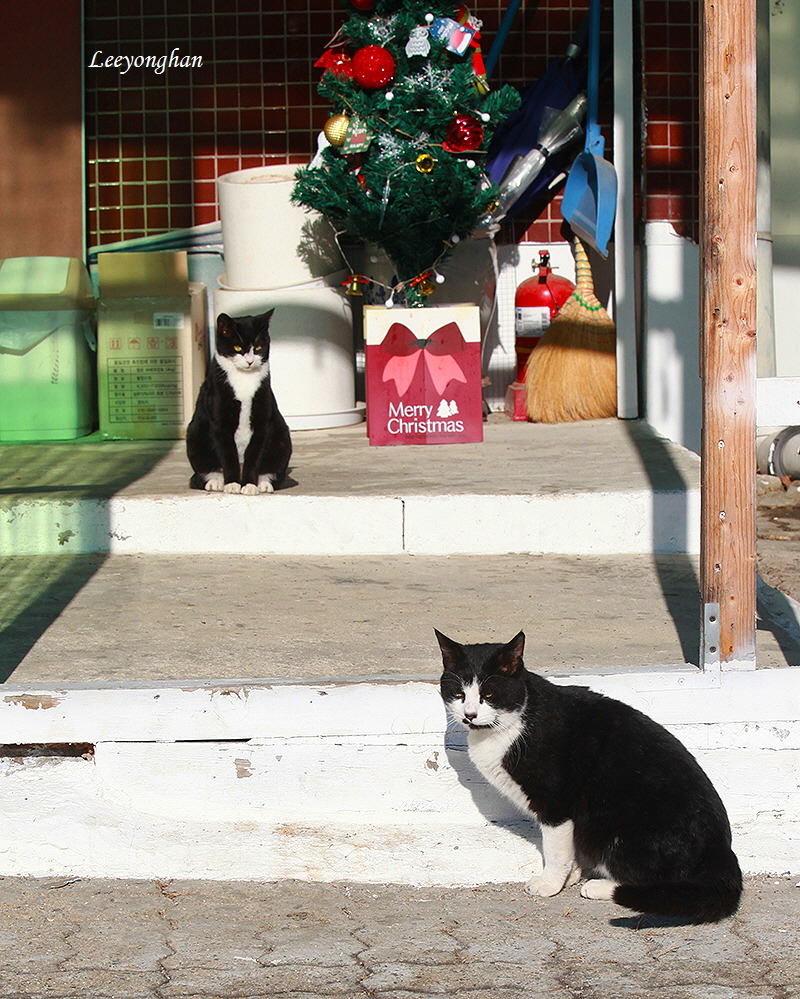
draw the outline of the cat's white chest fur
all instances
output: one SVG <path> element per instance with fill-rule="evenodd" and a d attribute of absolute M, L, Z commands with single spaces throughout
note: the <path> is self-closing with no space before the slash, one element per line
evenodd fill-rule
<path fill-rule="evenodd" d="M 240 369 L 232 358 L 217 354 L 216 359 L 227 375 L 229 383 L 236 399 L 240 402 L 240 411 L 238 425 L 234 434 L 234 438 L 240 463 L 244 461 L 244 454 L 252 436 L 251 415 L 253 399 L 264 378 L 269 374 L 269 363 L 263 363 L 256 367 L 245 370 Z"/>
<path fill-rule="evenodd" d="M 521 788 L 509 775 L 502 765 L 506 753 L 522 735 L 524 730 L 523 718 L 524 704 L 520 709 L 512 711 L 496 709 L 482 694 L 479 682 L 475 679 L 462 684 L 462 697 L 453 700 L 448 703 L 448 710 L 457 723 L 462 724 L 469 721 L 480 728 L 470 727 L 468 733 L 468 752 L 471 760 L 486 780 L 524 811 L 532 815 L 528 800 Z"/>
<path fill-rule="evenodd" d="M 511 716 L 502 727 L 470 731 L 468 735 L 468 751 L 470 758 L 484 778 L 518 807 L 530 815 L 532 811 L 527 797 L 519 786 L 510 776 L 503 766 L 503 759 L 508 751 L 522 734 L 523 730 L 521 714 Z"/>

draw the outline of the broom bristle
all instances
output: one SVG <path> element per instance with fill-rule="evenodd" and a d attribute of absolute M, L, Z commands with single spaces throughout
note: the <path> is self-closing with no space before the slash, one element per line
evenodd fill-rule
<path fill-rule="evenodd" d="M 616 331 L 613 321 L 594 295 L 588 258 L 580 241 L 576 239 L 575 246 L 578 279 L 574 291 L 530 355 L 525 373 L 528 418 L 534 422 L 557 423 L 610 417 L 616 415 Z"/>

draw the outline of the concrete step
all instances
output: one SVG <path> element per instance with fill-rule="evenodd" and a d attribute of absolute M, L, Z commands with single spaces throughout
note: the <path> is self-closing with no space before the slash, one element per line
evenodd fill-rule
<path fill-rule="evenodd" d="M 15 445 L 2 447 L 5 489 L 0 506 L 0 545 L 5 552 L 24 555 L 103 552 L 131 554 L 207 553 L 300 555 L 569 553 L 599 555 L 623 553 L 697 553 L 699 546 L 699 457 L 635 421 L 610 420 L 552 426 L 516 423 L 497 413 L 486 424 L 483 444 L 370 448 L 363 426 L 295 433 L 289 485 L 274 495 L 253 497 L 199 493 L 188 489 L 189 468 L 182 442 L 77 442 L 67 445 Z"/>
<path fill-rule="evenodd" d="M 272 497 L 190 494 L 183 445 L 170 442 L 6 446 L 1 449 L 5 492 L 0 503 L 0 573 L 2 778 L 7 821 L 0 832 L 0 875 L 340 879 L 451 884 L 527 876 L 541 865 L 535 830 L 475 775 L 459 737 L 447 732 L 435 681 L 441 667 L 433 626 L 463 641 L 507 640 L 522 628 L 528 636 L 526 662 L 560 682 L 581 682 L 640 707 L 675 731 L 706 767 L 730 811 L 737 851 L 746 871 L 785 871 L 800 843 L 800 734 L 797 719 L 799 645 L 766 614 L 760 620 L 758 670 L 702 672 L 696 668 L 700 618 L 697 573 L 699 466 L 697 457 L 635 422 L 612 421 L 544 428 L 493 418 L 480 446 L 369 448 L 362 427 L 296 434 L 290 486 Z"/>
<path fill-rule="evenodd" d="M 521 629 L 527 636 L 526 659 L 532 668 L 553 674 L 663 667 L 698 662 L 701 618 L 696 559 L 687 555 L 635 556 L 412 556 L 401 554 L 390 556 L 130 556 L 126 555 L 18 556 L 0 562 L 3 601 L 0 610 L 0 678 L 14 685 L 98 684 L 303 681 L 435 678 L 442 667 L 433 627 L 463 642 L 508 641 Z M 757 661 L 758 669 L 800 663 L 800 626 L 785 597 L 773 590 L 777 605 L 759 601 Z"/>
<path fill-rule="evenodd" d="M 444 709 L 434 682 L 386 683 L 120 685 L 40 689 L 5 688 L 0 703 L 0 727 L 9 743 L 0 759 L 4 813 L 0 836 L 0 875 L 154 878 L 351 880 L 376 883 L 467 884 L 528 878 L 542 869 L 538 828 L 482 779 L 467 756 L 463 733 L 446 729 Z M 796 871 L 800 831 L 800 724 L 796 717 L 800 675 L 795 668 L 705 674 L 693 669 L 640 671 L 584 676 L 581 682 L 644 710 L 674 732 L 695 755 L 719 791 L 732 821 L 734 846 L 745 873 Z"/>

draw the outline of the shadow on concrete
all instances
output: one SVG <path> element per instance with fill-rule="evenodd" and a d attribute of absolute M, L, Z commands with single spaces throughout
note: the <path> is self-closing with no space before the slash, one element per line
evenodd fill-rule
<path fill-rule="evenodd" d="M 538 825 L 534 819 L 528 818 L 480 775 L 468 756 L 466 731 L 456 727 L 452 719 L 448 718 L 448 727 L 445 733 L 445 751 L 447 759 L 459 781 L 469 792 L 478 811 L 491 824 L 509 831 L 531 844 L 541 857 L 543 852 L 541 833 Z M 520 878 L 526 880 L 530 876 L 521 871 Z"/>
<path fill-rule="evenodd" d="M 688 493 L 692 487 L 674 461 L 670 449 L 670 442 L 660 436 L 644 422 L 637 420 L 625 420 L 624 424 L 652 488 L 653 505 L 652 516 L 656 546 L 670 555 L 653 554 L 654 565 L 668 610 L 676 628 L 685 662 L 698 665 L 700 661 L 701 621 L 701 606 L 700 585 L 694 558 L 685 552 L 691 540 L 689 536 Z M 676 522 L 674 499 L 676 493 L 686 495 L 686 500 Z"/>
<path fill-rule="evenodd" d="M 757 579 L 757 609 L 758 615 L 757 630 L 772 634 L 786 660 L 787 665 L 794 666 L 800 665 L 800 606 L 780 590 L 765 583 L 759 575 Z"/>
<path fill-rule="evenodd" d="M 7 682 L 35 644 L 105 561 L 106 555 L 65 555 L 48 556 L 18 556 L 5 559 L 0 567 L 0 585 L 4 594 L 2 611 L 0 615 L 0 683 Z M 69 663 L 64 668 L 63 681 L 69 680 Z"/>
<path fill-rule="evenodd" d="M 150 472 L 175 446 L 176 440 L 150 441 L 105 441 L 95 435 L 76 441 L 58 443 L 0 444 L 0 462 L 3 468 L 3 484 L 0 492 L 1 502 L 7 507 L 16 495 L 29 499 L 38 495 L 60 494 L 62 498 L 77 497 L 109 498 L 123 488 Z M 187 465 L 187 484 L 190 472 Z"/>
<path fill-rule="evenodd" d="M 3 485 L 0 489 L 0 507 L 8 513 L 1 534 L 4 559 L 0 567 L 0 585 L 4 594 L 0 612 L 0 682 L 8 681 L 34 645 L 105 561 L 106 555 L 65 554 L 43 555 L 20 553 L 15 547 L 13 509 L 16 501 L 57 496 L 62 500 L 85 498 L 106 499 L 146 474 L 176 445 L 174 440 L 105 442 L 96 436 L 60 443 L 0 444 L 0 462 L 3 468 Z M 69 664 L 65 664 L 64 680 L 68 680 Z"/>
<path fill-rule="evenodd" d="M 669 917 L 647 914 L 633 914 L 626 916 L 615 917 L 609 920 L 609 925 L 618 928 L 625 928 L 636 931 L 660 928 L 677 928 L 698 925 L 697 921 L 679 917 Z"/>

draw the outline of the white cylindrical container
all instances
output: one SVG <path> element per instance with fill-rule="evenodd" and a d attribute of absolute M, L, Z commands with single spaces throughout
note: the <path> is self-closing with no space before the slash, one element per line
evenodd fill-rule
<path fill-rule="evenodd" d="M 290 202 L 296 168 L 290 165 L 276 165 L 245 169 L 220 176 L 217 180 L 227 285 L 237 289 L 267 289 L 291 286 L 330 274 L 344 266 L 331 226 L 325 219 Z"/>
<path fill-rule="evenodd" d="M 233 317 L 260 314 L 275 309 L 270 325 L 270 366 L 272 385 L 279 407 L 291 430 L 312 430 L 351 425 L 363 421 L 363 407 L 356 407 L 353 331 L 351 310 L 339 285 L 343 274 L 286 288 L 266 290 L 239 290 L 223 287 L 215 291 L 215 317 L 223 312 Z M 224 275 L 219 281 L 225 286 L 229 283 Z"/>

